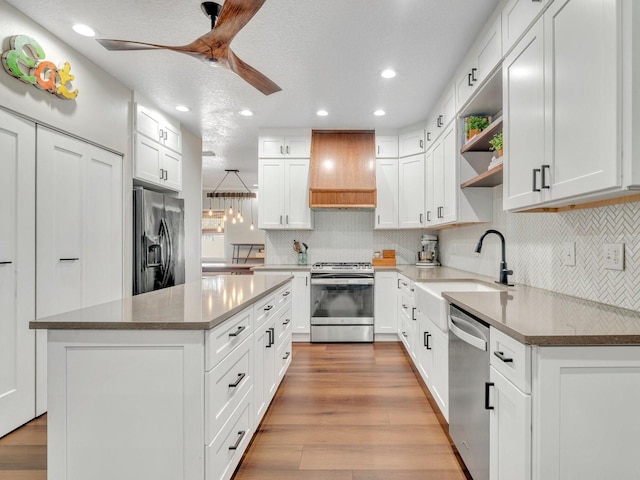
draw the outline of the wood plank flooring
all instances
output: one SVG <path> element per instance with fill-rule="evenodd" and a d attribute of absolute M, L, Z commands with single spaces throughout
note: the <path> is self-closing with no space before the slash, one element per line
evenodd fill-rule
<path fill-rule="evenodd" d="M 456 458 L 455 452 L 439 423 L 438 418 L 414 374 L 399 342 L 371 344 L 294 344 L 293 361 L 259 429 L 234 476 L 234 480 L 463 480 L 468 478 Z M 46 431 L 47 419 L 45 415 L 0 439 L 0 480 L 46 480 Z"/>
<path fill-rule="evenodd" d="M 369 344 L 294 344 L 293 361 L 256 435 L 235 475 L 234 480 L 464 480 L 466 476 L 459 464 L 453 449 L 419 383 L 399 342 Z"/>

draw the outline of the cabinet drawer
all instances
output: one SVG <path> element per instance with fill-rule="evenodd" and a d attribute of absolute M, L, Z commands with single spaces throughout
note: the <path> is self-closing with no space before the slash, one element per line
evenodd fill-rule
<path fill-rule="evenodd" d="M 262 326 L 265 322 L 273 317 L 277 310 L 276 296 L 272 294 L 266 297 L 255 303 L 253 308 L 254 314 L 254 320 L 255 330 Z"/>
<path fill-rule="evenodd" d="M 212 370 L 205 374 L 205 439 L 207 443 L 211 441 L 227 420 L 238 403 L 238 399 L 242 398 L 251 388 L 253 384 L 252 339 L 247 337 L 244 342 Z"/>
<path fill-rule="evenodd" d="M 407 277 L 399 273 L 398 278 L 398 287 L 400 291 L 407 295 L 407 297 L 413 298 L 414 294 L 414 286 L 413 282 Z"/>
<path fill-rule="evenodd" d="M 276 374 L 279 382 L 284 376 L 292 360 L 292 337 L 289 329 L 288 331 L 289 333 L 283 339 L 280 343 L 278 347 L 276 359 Z"/>
<path fill-rule="evenodd" d="M 206 351 L 205 370 L 210 370 L 216 366 L 220 361 L 252 334 L 252 319 L 253 311 L 250 307 L 243 311 L 222 323 L 222 324 L 206 332 L 206 341 L 205 339 Z"/>
<path fill-rule="evenodd" d="M 531 393 L 531 348 L 517 341 L 496 329 L 492 327 L 490 329 L 490 364 L 499 372 L 523 392 L 526 393 Z"/>
<path fill-rule="evenodd" d="M 278 310 L 286 305 L 290 305 L 292 297 L 292 286 L 291 281 L 284 286 L 279 289 L 274 296 L 275 304 L 274 310 Z"/>
<path fill-rule="evenodd" d="M 252 408 L 252 390 L 241 400 L 240 404 L 220 433 L 205 449 L 206 458 L 205 463 L 206 476 L 207 480 L 229 480 L 238 464 L 253 435 Z"/>
<path fill-rule="evenodd" d="M 292 312 L 292 307 L 291 302 L 282 308 L 279 312 L 279 316 L 276 320 L 275 326 L 275 330 L 276 342 L 280 345 L 280 340 L 287 335 L 291 335 L 292 327 L 292 319 L 293 321 Z"/>

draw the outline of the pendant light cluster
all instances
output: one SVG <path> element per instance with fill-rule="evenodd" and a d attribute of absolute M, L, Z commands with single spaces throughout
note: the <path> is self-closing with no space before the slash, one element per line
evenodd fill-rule
<path fill-rule="evenodd" d="M 244 223 L 243 206 L 243 202 L 248 199 L 251 212 L 251 222 L 250 229 L 253 230 L 255 229 L 253 218 L 253 204 L 251 199 L 256 198 L 256 194 L 251 192 L 239 175 L 239 170 L 225 169 L 225 175 L 213 192 L 207 193 L 207 197 L 210 199 L 209 208 L 209 215 L 213 217 L 213 212 L 211 202 L 211 198 L 217 198 L 222 205 L 223 216 L 217 228 L 218 232 L 222 232 L 225 223 L 229 221 L 233 224 Z M 235 174 L 246 190 L 246 192 L 220 192 L 219 188 L 230 173 Z M 227 198 L 229 201 L 229 206 L 227 210 Z"/>

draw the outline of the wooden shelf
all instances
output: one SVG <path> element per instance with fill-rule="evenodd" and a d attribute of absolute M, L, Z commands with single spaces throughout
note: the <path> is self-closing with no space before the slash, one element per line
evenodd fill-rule
<path fill-rule="evenodd" d="M 496 119 L 484 130 L 479 134 L 475 136 L 466 143 L 465 143 L 461 149 L 461 153 L 469 152 L 486 151 L 486 152 L 490 151 L 490 147 L 489 140 L 491 140 L 495 134 L 502 132 L 503 119 L 502 115 Z"/>
<path fill-rule="evenodd" d="M 492 187 L 503 183 L 503 163 L 465 182 L 461 184 L 460 188 L 477 187 Z"/>

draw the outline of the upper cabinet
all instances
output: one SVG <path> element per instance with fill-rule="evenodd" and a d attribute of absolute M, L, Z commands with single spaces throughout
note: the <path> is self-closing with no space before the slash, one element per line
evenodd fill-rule
<path fill-rule="evenodd" d="M 135 106 L 134 161 L 134 170 L 133 175 L 134 179 L 146 184 L 166 190 L 181 191 L 182 187 L 182 135 L 180 125 L 149 106 L 137 102 Z"/>
<path fill-rule="evenodd" d="M 311 229 L 313 217 L 309 205 L 309 159 L 259 159 L 259 229 Z"/>
<path fill-rule="evenodd" d="M 529 0 L 508 0 L 502 11 L 502 49 L 504 54 L 507 54 L 510 50 L 551 0 L 539 0 L 535 1 Z"/>
<path fill-rule="evenodd" d="M 398 158 L 398 136 L 385 136 L 375 135 L 376 147 L 376 158 Z"/>
<path fill-rule="evenodd" d="M 424 213 L 425 197 L 424 173 L 425 171 L 425 154 L 417 154 L 412 156 L 399 159 L 398 171 L 399 185 L 399 201 L 398 224 L 399 228 L 424 228 L 425 217 Z"/>
<path fill-rule="evenodd" d="M 399 199 L 398 172 L 398 158 L 378 158 L 376 161 L 376 183 L 377 201 L 375 215 L 375 229 L 393 229 L 398 228 L 398 203 Z"/>
<path fill-rule="evenodd" d="M 455 85 L 451 84 L 445 91 L 433 112 L 428 118 L 425 133 L 425 149 L 429 149 L 432 144 L 436 141 L 455 117 L 456 113 L 456 104 Z"/>
<path fill-rule="evenodd" d="M 494 16 L 492 21 L 484 31 L 478 38 L 467 56 L 463 62 L 456 78 L 455 88 L 457 108 L 462 107 L 481 84 L 489 77 L 491 73 L 500 62 L 502 58 L 502 46 L 501 33 L 502 29 L 501 20 L 501 15 Z"/>
<path fill-rule="evenodd" d="M 310 132 L 307 134 L 287 135 L 273 134 L 261 134 L 259 138 L 259 143 L 258 152 L 259 158 L 310 158 L 311 144 L 311 137 Z"/>
<path fill-rule="evenodd" d="M 399 157 L 404 157 L 426 152 L 425 151 L 425 133 L 424 129 L 415 129 L 399 135 Z"/>
<path fill-rule="evenodd" d="M 504 63 L 504 112 L 505 174 L 504 209 L 520 209 L 544 204 L 561 206 L 582 199 L 621 194 L 633 181 L 632 175 L 638 171 L 633 166 L 631 149 L 624 151 L 626 166 L 622 162 L 622 148 L 618 139 L 622 138 L 622 144 L 629 140 L 620 121 L 623 117 L 622 105 L 634 105 L 630 99 L 624 100 L 625 92 L 631 94 L 631 69 L 623 71 L 618 41 L 622 38 L 624 51 L 633 47 L 625 42 L 631 38 L 630 31 L 623 32 L 621 9 L 623 4 L 629 7 L 628 15 L 638 17 L 640 7 L 628 1 L 595 0 L 591 2 L 576 0 L 556 0 L 515 47 Z M 597 118 L 598 134 L 585 135 L 579 119 Z M 622 172 L 632 173 L 623 180 Z"/>

